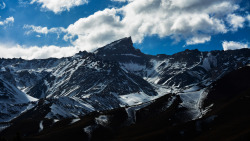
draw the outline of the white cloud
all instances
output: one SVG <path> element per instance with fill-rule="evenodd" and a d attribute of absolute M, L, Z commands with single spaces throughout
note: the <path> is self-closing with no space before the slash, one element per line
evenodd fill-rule
<path fill-rule="evenodd" d="M 250 15 L 248 15 L 247 14 L 246 19 L 248 21 L 249 27 L 250 25 Z"/>
<path fill-rule="evenodd" d="M 38 3 L 42 5 L 42 8 L 52 11 L 57 14 L 62 12 L 63 11 L 70 11 L 71 8 L 82 5 L 88 3 L 88 0 L 32 0 L 31 3 L 31 4 Z"/>
<path fill-rule="evenodd" d="M 211 40 L 211 36 L 207 36 L 209 37 L 194 37 L 188 40 L 187 39 L 186 45 L 202 44 L 203 43 L 207 42 Z"/>
<path fill-rule="evenodd" d="M 243 28 L 245 20 L 245 18 L 241 16 L 233 14 L 229 14 L 227 17 L 227 22 L 232 26 L 232 30 L 235 31 L 239 30 L 237 29 L 239 28 Z"/>
<path fill-rule="evenodd" d="M 78 52 L 79 50 L 78 48 L 74 47 L 67 47 L 49 46 L 44 46 L 40 47 L 36 46 L 31 46 L 27 47 L 27 46 L 16 45 L 4 44 L 0 44 L 0 48 L 1 52 L 0 51 L 0 56 L 6 58 L 18 58 L 20 57 L 24 59 L 35 59 L 33 58 L 42 59 L 52 57 L 58 58 L 71 56 Z"/>
<path fill-rule="evenodd" d="M 63 38 L 67 39 L 71 39 L 76 36 L 78 37 L 77 39 L 72 41 L 73 45 L 79 47 L 83 50 L 91 51 L 108 43 L 117 39 L 119 39 L 129 35 L 127 31 L 126 30 L 125 24 L 121 21 L 120 17 L 116 15 L 117 11 L 116 9 L 105 9 L 105 10 L 97 12 L 93 15 L 90 16 L 86 18 L 82 18 L 73 24 L 69 25 L 67 29 L 68 34 Z"/>
<path fill-rule="evenodd" d="M 224 41 L 222 44 L 224 50 L 233 50 L 245 48 L 249 48 L 248 44 L 239 42 L 229 41 Z"/>
<path fill-rule="evenodd" d="M 130 2 L 135 0 L 112 0 L 110 1 L 119 2 Z"/>
<path fill-rule="evenodd" d="M 0 3 L 0 9 L 5 9 L 6 5 L 3 0 L 1 0 Z"/>
<path fill-rule="evenodd" d="M 127 36 L 132 36 L 134 42 L 141 43 L 146 36 L 158 35 L 160 38 L 168 36 L 178 41 L 181 40 L 186 40 L 187 45 L 209 42 L 212 35 L 229 32 L 225 24 L 225 17 L 229 14 L 231 14 L 240 7 L 232 1 L 234 0 L 213 0 L 209 1 L 205 0 L 193 0 L 189 1 L 181 0 L 135 0 L 129 2 L 127 5 L 119 9 L 106 9 L 102 11 L 99 11 L 88 17 L 80 19 L 73 24 L 72 24 L 67 28 L 68 34 L 63 38 L 68 39 L 72 39 L 72 37 L 79 37 L 74 41 L 72 41 L 73 45 L 80 46 L 84 49 L 89 50 L 93 50 L 106 44 L 114 40 Z"/>
<path fill-rule="evenodd" d="M 109 8 L 99 11 L 88 17 L 82 18 L 68 26 L 67 28 L 57 28 L 37 27 L 33 26 L 29 27 L 29 30 L 42 34 L 55 33 L 65 33 L 64 40 L 70 40 L 73 46 L 75 46 L 81 50 L 93 51 L 93 50 L 113 41 L 128 36 L 132 36 L 133 41 L 136 43 L 141 43 L 145 37 L 157 35 L 161 38 L 166 37 L 170 37 L 176 41 L 185 40 L 187 45 L 199 44 L 211 41 L 211 36 L 218 34 L 223 34 L 229 31 L 236 30 L 239 28 L 243 28 L 244 22 L 241 16 L 235 14 L 240 8 L 238 4 L 233 0 L 158 0 L 129 0 L 127 5 L 126 5 L 121 8 Z M 46 4 L 44 0 L 33 0 L 33 2 L 38 2 Z M 53 2 L 48 0 L 48 4 Z M 229 25 L 225 23 L 230 23 L 230 27 Z"/>
<path fill-rule="evenodd" d="M 3 21 L 0 21 L 0 26 L 3 26 L 8 25 L 14 23 L 14 18 L 13 17 L 9 17 L 7 18 Z"/>
<path fill-rule="evenodd" d="M 58 37 L 59 39 L 59 35 L 62 33 L 66 32 L 66 29 L 62 28 L 63 27 L 55 28 L 50 28 L 50 29 L 46 27 L 37 26 L 31 25 L 24 25 L 23 28 L 29 30 L 24 33 L 29 34 L 30 34 L 34 32 L 36 33 L 48 35 L 46 34 L 50 33 L 54 33 L 58 35 Z"/>
<path fill-rule="evenodd" d="M 246 19 L 249 21 L 250 21 L 250 15 L 247 15 Z"/>
<path fill-rule="evenodd" d="M 110 1 L 121 2 L 127 2 L 127 0 L 112 0 Z"/>

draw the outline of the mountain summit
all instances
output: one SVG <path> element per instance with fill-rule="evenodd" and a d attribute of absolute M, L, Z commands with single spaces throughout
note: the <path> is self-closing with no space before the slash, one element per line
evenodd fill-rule
<path fill-rule="evenodd" d="M 133 43 L 131 37 L 127 37 L 113 42 L 112 43 L 105 46 L 96 50 L 94 53 L 100 58 L 106 60 L 114 61 L 118 61 L 119 63 L 123 62 L 124 63 L 134 62 L 135 63 L 144 64 L 146 59 L 145 57 L 146 55 L 142 53 L 139 49 L 135 49 L 133 45 Z"/>
<path fill-rule="evenodd" d="M 127 37 L 123 38 L 119 40 L 113 42 L 101 48 L 97 49 L 97 53 L 98 52 L 105 50 L 108 50 L 119 51 L 119 53 L 128 53 L 127 51 L 135 50 L 134 49 L 132 39 L 131 37 Z M 115 54 L 117 52 L 111 52 Z"/>

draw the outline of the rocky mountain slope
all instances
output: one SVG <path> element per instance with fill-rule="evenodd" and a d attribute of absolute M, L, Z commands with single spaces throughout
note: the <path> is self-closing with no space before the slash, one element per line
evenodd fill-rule
<path fill-rule="evenodd" d="M 12 122 L 17 122 L 16 126 L 12 126 L 1 133 L 7 135 L 12 135 L 9 133 L 23 129 L 23 125 L 37 124 L 42 123 L 43 129 L 33 126 L 30 128 L 25 128 L 25 133 L 30 133 L 30 136 L 22 138 L 27 141 L 32 140 L 67 140 L 72 139 L 77 141 L 84 140 L 88 140 L 97 141 L 101 140 L 124 141 L 129 140 L 133 141 L 158 140 L 168 140 L 172 141 L 185 140 L 203 140 L 207 141 L 212 140 L 235 140 L 246 141 L 250 139 L 249 117 L 250 115 L 249 111 L 250 81 L 249 77 L 250 71 L 250 67 L 244 67 L 230 73 L 215 81 L 206 90 L 207 96 L 201 106 L 201 110 L 207 110 L 207 106 L 211 106 L 209 110 L 203 117 L 189 121 L 184 120 L 189 116 L 184 112 L 186 108 L 179 105 L 183 102 L 179 96 L 175 94 L 169 94 L 157 99 L 150 104 L 141 106 L 135 113 L 135 118 L 131 123 L 131 116 L 128 111 L 131 108 L 135 108 L 137 107 L 121 108 L 99 112 L 93 112 L 79 119 L 65 119 L 56 122 L 48 119 L 42 121 L 36 120 L 29 121 L 24 114 Z M 226 87 L 225 84 L 232 87 Z M 40 132 L 38 133 L 33 131 L 35 130 Z M 234 89 L 236 88 L 241 88 L 238 90 Z"/>
<path fill-rule="evenodd" d="M 36 104 L 32 101 L 36 101 L 36 99 L 29 96 L 24 93 L 11 84 L 5 81 L 4 81 L 0 78 L 0 118 L 0 122 L 6 121 L 10 121 L 13 117 L 18 116 L 21 112 L 29 109 L 33 107 Z"/>

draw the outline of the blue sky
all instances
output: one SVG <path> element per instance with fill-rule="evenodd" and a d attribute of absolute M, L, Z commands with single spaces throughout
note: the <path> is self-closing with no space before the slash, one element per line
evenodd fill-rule
<path fill-rule="evenodd" d="M 143 53 L 152 54 L 173 54 L 188 49 L 198 49 L 202 51 L 235 49 L 246 48 L 250 47 L 250 2 L 246 0 L 150 0 L 56 0 L 0 0 L 0 57 L 8 58 L 21 57 L 26 59 L 56 57 L 70 56 L 81 50 L 93 51 L 113 41 L 124 37 L 131 36 L 135 47 L 141 49 Z"/>

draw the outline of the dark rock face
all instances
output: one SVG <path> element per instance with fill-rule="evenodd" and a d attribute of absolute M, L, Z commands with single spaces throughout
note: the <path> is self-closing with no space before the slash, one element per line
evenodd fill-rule
<path fill-rule="evenodd" d="M 246 94 L 245 98 L 243 99 L 248 99 L 247 93 L 249 93 L 250 87 L 250 67 L 244 67 L 237 70 L 233 71 L 228 74 L 224 77 L 220 79 L 214 83 L 207 89 L 208 93 L 206 98 L 203 103 L 202 107 L 205 108 L 213 104 L 212 109 L 218 109 L 226 103 L 232 100 L 237 99 L 242 96 Z M 235 105 L 236 107 L 238 106 L 236 105 Z M 246 109 L 242 110 L 243 111 Z"/>
<path fill-rule="evenodd" d="M 142 65 L 148 65 L 149 58 L 148 55 L 143 54 L 139 49 L 135 49 L 133 46 L 132 40 L 131 37 L 127 37 L 129 38 L 124 38 L 120 40 L 114 42 L 96 50 L 95 53 L 99 58 L 106 60 L 115 61 L 121 63 L 134 63 Z"/>

